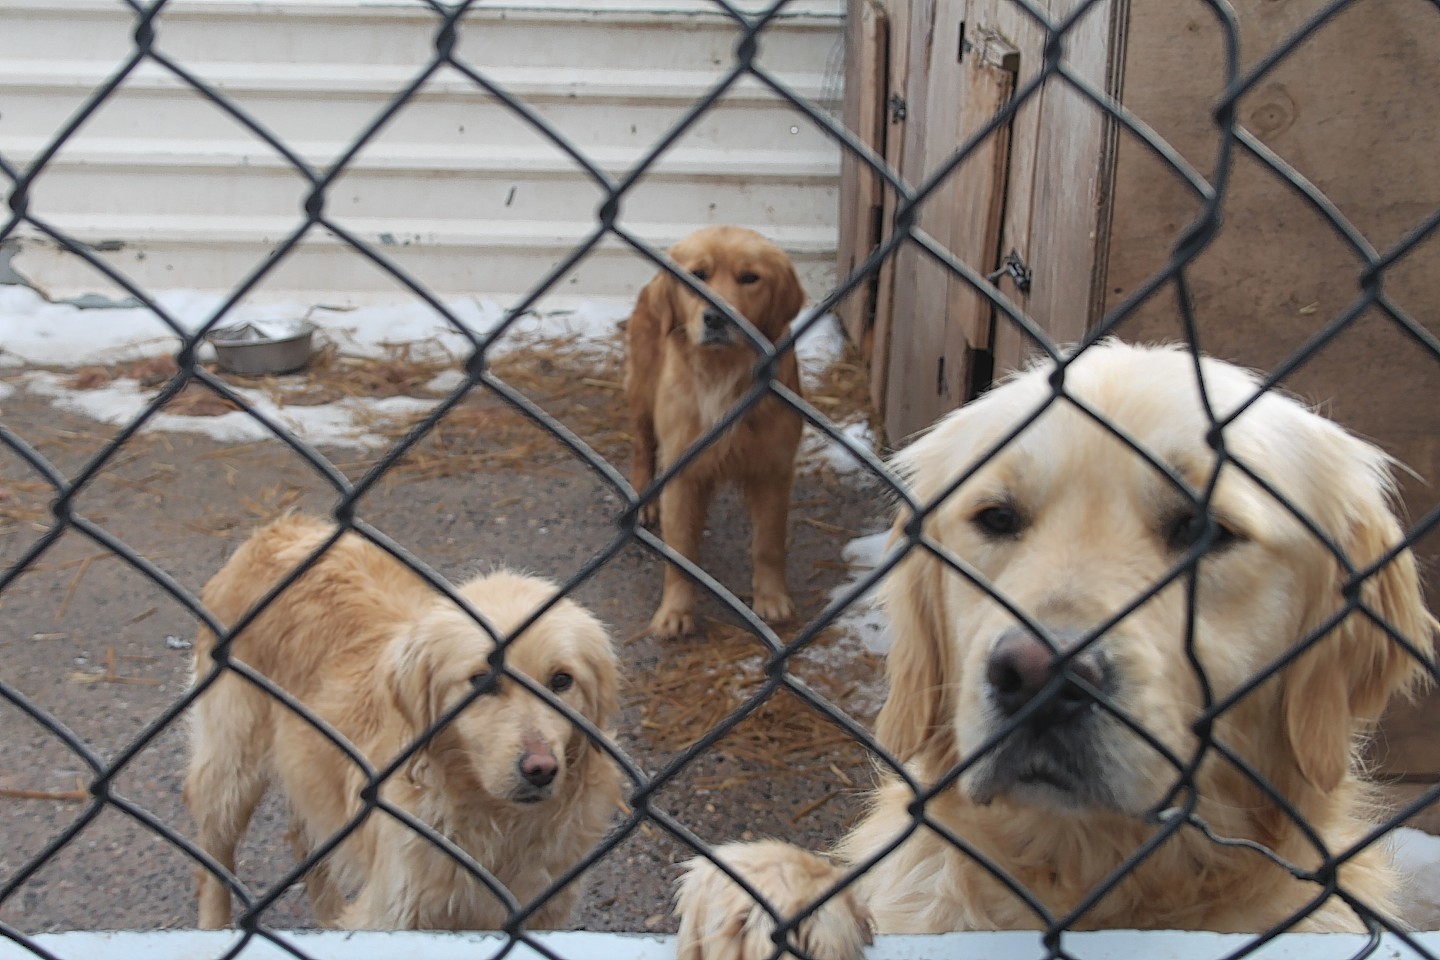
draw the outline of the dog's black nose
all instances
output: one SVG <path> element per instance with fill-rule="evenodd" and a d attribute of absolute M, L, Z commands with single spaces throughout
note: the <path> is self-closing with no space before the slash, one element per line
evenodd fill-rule
<path fill-rule="evenodd" d="M 545 787 L 551 784 L 555 778 L 558 770 L 558 763 L 555 757 L 548 752 L 535 752 L 527 751 L 521 755 L 518 764 L 521 775 L 525 781 L 536 787 Z"/>
<path fill-rule="evenodd" d="M 1021 627 L 1005 633 L 992 651 L 987 667 L 987 680 L 993 692 L 994 702 L 1005 717 L 1012 717 L 1049 687 L 1056 671 L 1055 654 L 1043 639 Z M 1094 701 L 1090 693 L 1069 678 L 1051 689 L 1043 703 L 1038 704 L 1027 720 L 1030 726 L 1040 728 L 1054 726 L 1076 718 L 1090 708 Z M 1065 666 L 1066 673 L 1098 690 L 1105 686 L 1106 670 L 1100 657 L 1092 648 L 1072 658 Z M 1058 634 L 1055 639 L 1063 646 L 1078 638 Z"/>
<path fill-rule="evenodd" d="M 712 308 L 704 310 L 702 317 L 705 327 L 710 330 L 723 330 L 729 323 L 728 317 L 724 314 Z"/>

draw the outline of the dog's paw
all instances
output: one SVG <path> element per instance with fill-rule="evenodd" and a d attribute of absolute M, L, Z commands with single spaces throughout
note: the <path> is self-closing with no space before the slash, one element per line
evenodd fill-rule
<path fill-rule="evenodd" d="M 784 592 L 757 592 L 754 597 L 753 609 L 758 616 L 767 622 L 776 623 L 788 621 L 795 615 L 795 606 L 790 596 Z"/>
<path fill-rule="evenodd" d="M 770 913 L 708 859 L 690 860 L 679 883 L 675 910 L 679 917 L 678 960 L 758 960 L 775 955 L 775 922 Z M 777 841 L 763 841 L 754 843 L 726 844 L 713 853 L 760 893 L 782 918 L 795 915 L 825 894 L 837 883 L 844 871 L 820 857 Z M 814 960 L 863 960 L 863 947 L 873 942 L 874 919 L 852 886 L 837 893 L 786 936 L 786 942 Z"/>
<path fill-rule="evenodd" d="M 638 523 L 642 526 L 649 528 L 654 528 L 658 526 L 660 518 L 658 499 L 654 499 L 644 504 L 638 509 Z"/>
<path fill-rule="evenodd" d="M 669 606 L 663 604 L 652 617 L 649 633 L 657 639 L 674 639 L 693 633 L 695 629 L 693 609 L 689 607 Z"/>

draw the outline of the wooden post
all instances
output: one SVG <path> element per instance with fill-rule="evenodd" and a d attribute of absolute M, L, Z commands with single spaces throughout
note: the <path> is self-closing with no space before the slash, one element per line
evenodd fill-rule
<path fill-rule="evenodd" d="M 877 155 L 884 156 L 886 126 L 884 109 L 887 87 L 887 20 L 877 0 L 848 0 L 846 27 L 846 80 L 843 117 L 846 128 Z M 871 168 L 848 150 L 842 151 L 837 278 L 843 281 L 872 253 L 880 239 L 881 207 L 881 181 Z M 871 274 L 835 307 L 849 339 L 860 346 L 865 357 L 871 357 L 877 275 Z"/>
<path fill-rule="evenodd" d="M 889 0 L 887 78 L 883 120 L 886 128 L 885 143 L 885 159 L 890 169 L 903 172 L 906 140 L 905 132 L 910 110 L 906 100 L 909 75 L 912 0 Z M 870 376 L 872 404 L 884 416 L 889 376 L 891 335 L 894 325 L 894 295 L 898 256 L 892 255 L 884 261 L 879 274 L 875 297 Z M 882 242 L 892 234 L 897 197 L 893 190 L 885 189 L 882 196 L 881 235 Z"/>

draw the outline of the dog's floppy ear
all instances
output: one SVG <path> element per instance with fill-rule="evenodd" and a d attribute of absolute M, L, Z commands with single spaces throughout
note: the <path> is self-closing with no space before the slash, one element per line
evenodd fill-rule
<path fill-rule="evenodd" d="M 635 329 L 640 327 L 659 329 L 658 337 L 662 339 L 671 333 L 676 323 L 673 292 L 676 281 L 668 271 L 662 269 L 641 289 L 629 322 Z"/>
<path fill-rule="evenodd" d="M 1415 559 L 1408 550 L 1397 555 L 1364 580 L 1356 594 L 1357 603 L 1340 622 L 1285 670 L 1283 702 L 1286 733 L 1302 777 L 1322 792 L 1334 789 L 1350 770 L 1357 735 L 1378 720 L 1391 696 L 1410 693 L 1426 676 L 1425 666 L 1400 645 L 1372 614 L 1432 660 L 1437 624 L 1424 605 Z M 1383 452 L 1347 434 L 1336 444 L 1324 444 L 1324 450 L 1342 454 L 1332 465 L 1336 495 L 1340 497 L 1339 522 L 1331 532 L 1353 569 L 1364 570 L 1401 542 L 1404 534 L 1392 511 L 1393 486 Z M 1348 576 L 1337 561 L 1331 594 L 1339 598 Z"/>
<path fill-rule="evenodd" d="M 886 576 L 879 587 L 880 601 L 889 618 L 893 641 L 885 663 L 889 693 L 877 719 L 877 738 L 880 745 L 902 763 L 916 762 L 928 775 L 937 776 L 958 762 L 958 749 L 953 722 L 954 661 L 947 625 L 950 621 L 945 600 L 945 564 L 924 548 L 916 545 Z M 890 543 L 892 549 L 904 540 L 904 527 L 909 518 L 903 511 L 893 525 Z"/>
<path fill-rule="evenodd" d="M 423 632 L 414 626 L 404 627 L 391 641 L 389 648 L 381 663 L 383 682 L 387 685 L 393 705 L 400 716 L 404 718 L 414 736 L 426 730 L 440 714 L 440 692 L 435 681 L 436 665 L 431 644 L 425 640 Z"/>
<path fill-rule="evenodd" d="M 889 619 L 893 641 L 885 663 L 889 693 L 877 719 L 878 742 L 903 762 L 916 762 L 923 772 L 936 778 L 959 762 L 959 742 L 954 724 L 956 692 L 960 684 L 955 628 L 960 611 L 951 610 L 947 595 L 947 577 L 955 575 L 941 558 L 918 544 L 880 581 L 879 600 Z M 960 471 L 967 469 L 989 432 L 976 430 L 976 418 L 989 402 L 987 395 L 955 410 L 943 417 L 892 459 L 892 466 L 908 483 L 915 502 L 926 504 L 945 491 Z M 908 508 L 901 508 L 891 529 L 890 548 L 903 544 L 912 516 Z M 937 541 L 933 528 L 937 515 L 932 511 L 927 518 L 930 538 Z"/>
<path fill-rule="evenodd" d="M 783 254 L 777 254 L 778 268 L 774 275 L 768 314 L 766 318 L 766 329 L 762 331 L 773 341 L 796 316 L 805 304 L 805 293 L 791 261 Z"/>
<path fill-rule="evenodd" d="M 618 661 L 608 632 L 603 625 L 586 611 L 581 611 L 585 614 L 583 655 L 590 677 L 585 692 L 591 718 L 597 729 L 609 733 L 614 730 L 620 711 L 619 697 L 620 675 Z"/>

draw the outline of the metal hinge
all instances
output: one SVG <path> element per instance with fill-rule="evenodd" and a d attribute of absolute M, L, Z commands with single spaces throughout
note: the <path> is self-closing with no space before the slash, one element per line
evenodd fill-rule
<path fill-rule="evenodd" d="M 1032 273 L 1030 269 L 1021 258 L 1016 250 L 1012 249 L 1003 259 L 1000 268 L 986 276 L 987 281 L 994 283 L 1003 276 L 1010 275 L 1020 293 L 1028 293 L 1031 285 Z"/>
<path fill-rule="evenodd" d="M 890 123 L 896 123 L 905 119 L 907 114 L 907 105 L 905 99 L 897 93 L 893 93 L 889 100 L 890 116 Z"/>

